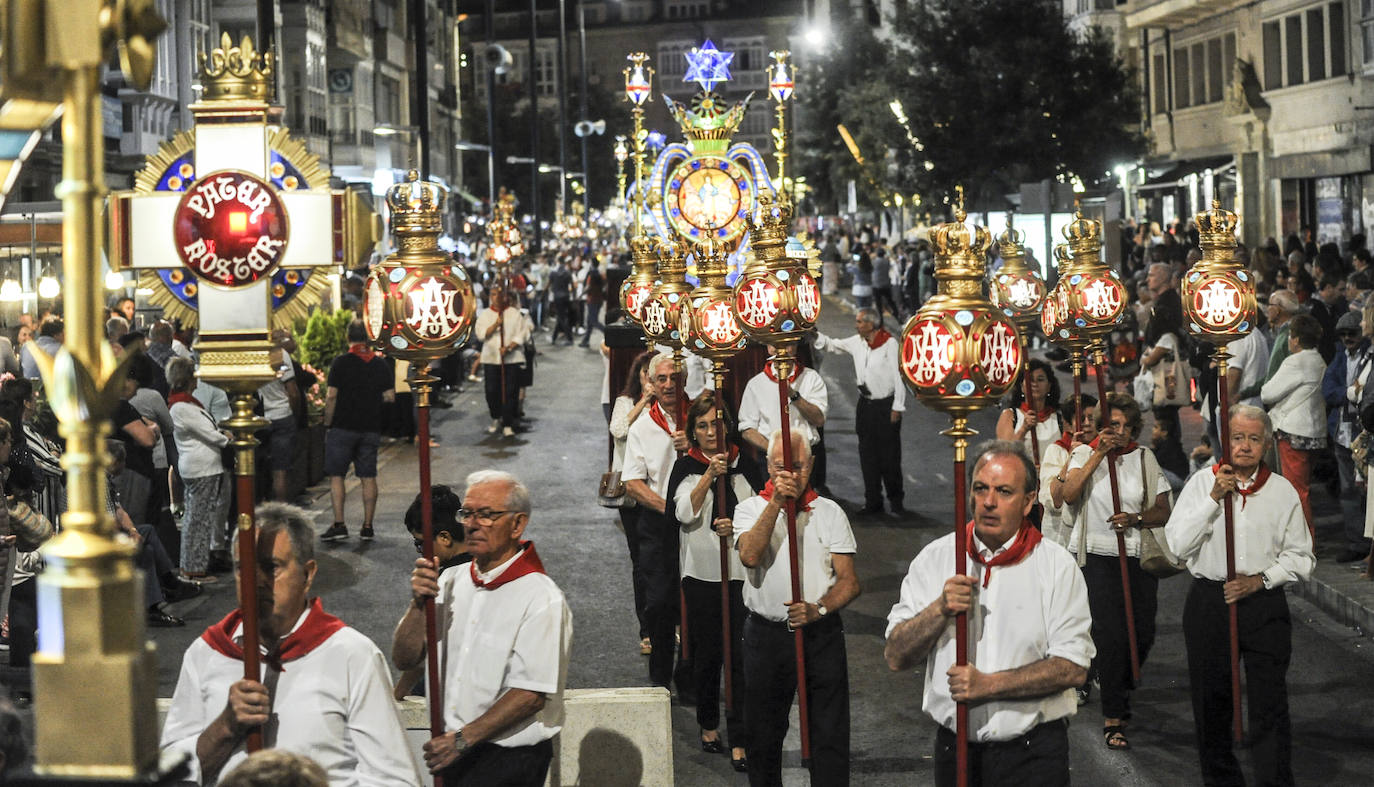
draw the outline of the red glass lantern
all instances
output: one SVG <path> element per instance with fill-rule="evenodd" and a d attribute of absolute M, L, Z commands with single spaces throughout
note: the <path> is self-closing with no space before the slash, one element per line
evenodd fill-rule
<path fill-rule="evenodd" d="M 688 302 L 693 289 L 691 284 L 686 281 L 686 259 L 682 245 L 673 241 L 659 242 L 658 251 L 659 264 L 658 268 L 659 280 L 643 303 L 640 312 L 640 325 L 649 344 L 663 344 L 676 349 L 681 348 L 687 338 L 681 329 L 685 314 L 690 308 Z"/>
<path fill-rule="evenodd" d="M 1235 257 L 1235 231 L 1238 221 L 1236 214 L 1221 208 L 1219 201 L 1213 201 L 1211 210 L 1196 214 L 1203 256 L 1184 276 L 1180 288 L 1187 329 L 1190 335 L 1213 344 L 1222 345 L 1241 338 L 1253 330 L 1257 310 L 1254 277 Z"/>
<path fill-rule="evenodd" d="M 991 303 L 1019 325 L 1024 335 L 1038 321 L 1047 296 L 1047 287 L 1039 271 L 1032 268 L 1027 264 L 1024 243 L 1024 235 L 1013 228 L 1009 213 L 1007 230 L 998 239 L 998 247 L 1003 263 L 1001 268 L 992 278 L 989 294 Z"/>
<path fill-rule="evenodd" d="M 747 337 L 736 319 L 733 309 L 733 291 L 724 283 L 729 267 L 724 246 L 711 237 L 697 245 L 694 253 L 699 284 L 690 294 L 690 308 L 682 313 L 685 326 L 689 326 L 684 346 L 693 353 L 715 361 L 727 358 L 745 346 Z"/>
<path fill-rule="evenodd" d="M 1126 310 L 1126 290 L 1117 273 L 1109 269 L 1100 259 L 1102 227 L 1100 221 L 1085 219 L 1079 211 L 1074 220 L 1063 229 L 1071 256 L 1067 266 L 1061 268 L 1059 301 L 1061 309 L 1061 331 L 1069 324 L 1083 337 L 1094 340 L 1104 337 L 1124 321 Z"/>
<path fill-rule="evenodd" d="M 750 218 L 750 239 L 754 262 L 747 267 L 735 284 L 733 292 L 733 309 L 740 325 L 755 341 L 772 345 L 793 345 L 814 327 L 820 313 L 821 303 L 819 285 L 808 268 L 805 248 L 797 248 L 797 257 L 789 254 L 787 233 L 792 217 L 791 205 L 776 201 L 771 190 L 765 189 L 760 192 L 757 214 Z"/>
<path fill-rule="evenodd" d="M 652 293 L 658 277 L 657 268 L 657 259 L 653 251 L 653 242 L 647 236 L 637 235 L 631 239 L 632 269 L 630 274 L 622 284 L 619 295 L 621 307 L 628 318 L 637 324 L 642 324 L 642 307 Z"/>

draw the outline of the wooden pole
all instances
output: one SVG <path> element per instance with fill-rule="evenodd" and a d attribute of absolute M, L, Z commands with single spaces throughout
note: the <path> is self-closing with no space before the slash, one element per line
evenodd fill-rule
<path fill-rule="evenodd" d="M 235 500 L 238 513 L 236 520 L 238 561 L 237 576 L 243 635 L 244 680 L 264 682 L 260 670 L 260 639 L 257 592 L 257 532 L 255 522 L 255 450 L 258 444 L 255 434 L 258 429 L 268 425 L 265 419 L 254 414 L 255 399 L 252 391 L 238 391 L 232 399 L 233 416 L 223 424 L 234 433 L 233 445 L 235 449 Z M 255 728 L 247 733 L 245 748 L 251 753 L 263 748 L 262 728 Z"/>
<path fill-rule="evenodd" d="M 793 472 L 794 464 L 791 436 L 788 382 L 793 364 L 790 347 L 779 346 L 774 357 L 774 368 L 777 375 L 784 466 L 788 472 Z M 809 705 L 806 678 L 804 629 L 794 629 L 794 638 L 801 751 L 803 763 L 809 767 L 810 753 Z M 788 555 L 790 574 L 792 604 L 803 601 L 798 555 L 795 499 L 784 502 L 788 542 Z"/>
<path fill-rule="evenodd" d="M 975 433 L 968 429 L 966 416 L 955 416 L 949 434 L 954 440 L 954 483 L 955 515 L 954 538 L 955 574 L 961 576 L 967 575 L 967 552 L 964 539 L 967 520 L 966 456 L 967 438 Z M 956 704 L 956 771 L 958 787 L 968 787 L 968 750 L 969 712 L 967 702 L 961 701 Z M 968 635 L 967 614 L 961 612 L 955 616 L 956 636 L 956 665 L 963 666 L 968 664 Z"/>
<path fill-rule="evenodd" d="M 684 429 L 687 415 L 685 384 L 686 375 L 682 349 L 678 347 L 673 349 L 675 398 L 675 420 L 678 431 Z M 682 588 L 679 567 L 678 593 L 679 599 L 679 622 L 681 659 L 688 660 L 691 656 L 687 610 L 684 592 Z M 678 457 L 682 456 L 682 452 L 678 452 Z"/>
<path fill-rule="evenodd" d="M 1244 741 L 1244 725 L 1242 710 L 1238 625 L 1238 609 L 1236 604 L 1227 604 L 1230 659 L 1233 726 L 1233 738 L 1236 743 Z M 1213 350 L 1218 372 L 1218 395 L 1219 409 L 1217 415 L 1222 464 L 1229 465 L 1231 461 L 1230 442 L 1230 397 L 1227 372 L 1227 362 L 1229 355 L 1224 344 Z M 1228 492 L 1223 500 L 1227 582 L 1236 579 L 1234 504 L 1233 495 Z"/>
<path fill-rule="evenodd" d="M 1032 397 L 1031 367 L 1027 361 L 1024 373 L 1024 397 L 1029 412 L 1035 407 Z M 1029 430 L 1032 446 L 1032 458 L 1037 469 L 1039 468 L 1041 459 L 1037 430 L 1039 424 L 1034 424 Z M 1025 358 L 1028 350 L 1026 338 L 1022 336 L 1022 353 Z M 1040 412 L 1036 411 L 1037 417 Z"/>
<path fill-rule="evenodd" d="M 721 577 L 720 599 L 722 623 L 721 627 L 724 682 L 724 700 L 727 713 L 733 712 L 732 639 L 730 584 L 730 551 L 729 538 L 722 536 L 719 540 L 719 554 Z M 723 361 L 717 360 L 713 365 L 716 414 L 714 429 L 717 436 L 719 452 L 726 454 L 728 463 L 729 453 L 724 426 L 723 409 L 725 405 L 725 377 L 728 369 Z M 727 517 L 727 504 L 728 464 L 726 473 L 716 479 L 716 518 Z"/>
<path fill-rule="evenodd" d="M 428 367 L 421 369 L 412 364 L 410 371 L 410 384 L 415 393 L 417 409 L 417 429 L 422 547 L 423 557 L 433 565 L 435 561 L 432 498 L 430 427 L 432 385 L 438 380 L 429 374 Z M 434 597 L 426 596 L 424 602 L 427 679 L 427 699 L 429 711 L 431 737 L 437 737 L 445 733 L 443 714 L 442 688 L 438 654 L 439 648 L 437 617 Z M 442 787 L 442 776 L 434 775 L 434 787 Z"/>
<path fill-rule="evenodd" d="M 1127 630 L 1132 677 L 1137 683 L 1140 679 L 1140 667 L 1126 544 L 1124 531 L 1117 530 L 1116 535 L 1124 604 L 1125 622 Z M 1099 433 L 1110 420 L 1105 377 L 1107 373 L 1103 341 L 1093 346 L 1093 357 L 1101 410 Z M 1109 452 L 1106 459 L 1114 514 L 1121 512 L 1120 491 L 1114 456 Z"/>

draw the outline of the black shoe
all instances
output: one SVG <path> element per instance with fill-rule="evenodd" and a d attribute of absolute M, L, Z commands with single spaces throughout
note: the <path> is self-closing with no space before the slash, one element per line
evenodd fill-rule
<path fill-rule="evenodd" d="M 207 572 L 213 574 L 233 572 L 234 568 L 232 560 L 227 550 L 212 550 L 210 554 L 207 566 Z"/>
<path fill-rule="evenodd" d="M 900 503 L 892 503 L 890 506 L 890 513 L 894 516 L 901 518 L 909 516 L 911 512 Z"/>
<path fill-rule="evenodd" d="M 181 627 L 185 625 L 185 620 L 172 615 L 157 607 L 152 607 L 147 610 L 146 617 L 147 626 L 159 628 Z"/>
<path fill-rule="evenodd" d="M 370 541 L 374 539 L 375 535 L 373 527 L 371 524 L 365 524 L 360 528 L 359 535 L 360 540 L 365 541 Z"/>
<path fill-rule="evenodd" d="M 1341 553 L 1336 557 L 1336 562 L 1341 563 L 1349 563 L 1364 559 L 1370 554 L 1368 550 L 1347 549 Z"/>
<path fill-rule="evenodd" d="M 178 577 L 174 577 L 163 585 L 163 594 L 167 601 L 174 602 L 186 600 L 201 595 L 203 588 L 200 584 L 184 580 Z"/>
<path fill-rule="evenodd" d="M 340 522 L 336 522 L 320 536 L 321 541 L 328 542 L 333 542 L 342 541 L 347 539 L 348 533 L 346 526 Z"/>
<path fill-rule="evenodd" d="M 733 757 L 731 759 L 731 765 L 734 771 L 741 773 L 747 773 L 748 770 L 747 757 L 741 757 L 737 759 Z"/>
<path fill-rule="evenodd" d="M 702 750 L 707 753 L 716 754 L 723 753 L 724 749 L 723 742 L 718 738 L 715 740 L 707 740 L 703 738 L 700 741 Z"/>

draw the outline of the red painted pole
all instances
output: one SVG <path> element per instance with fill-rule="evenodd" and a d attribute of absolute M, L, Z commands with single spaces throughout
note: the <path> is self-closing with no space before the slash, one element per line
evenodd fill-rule
<path fill-rule="evenodd" d="M 967 575 L 967 552 L 964 540 L 967 520 L 966 458 L 967 434 L 967 417 L 956 417 L 952 431 L 955 437 L 954 479 L 955 521 L 954 534 L 955 575 L 962 576 Z M 968 783 L 968 752 L 969 710 L 966 702 L 961 701 L 956 704 L 956 767 L 958 787 L 966 787 Z M 966 613 L 960 613 L 955 616 L 956 634 L 956 665 L 963 666 L 968 664 L 968 630 Z"/>
<path fill-rule="evenodd" d="M 784 466 L 789 472 L 793 471 L 794 463 L 791 438 L 790 415 L 790 403 L 788 395 L 788 381 L 792 367 L 792 360 L 780 347 L 774 359 L 774 367 L 777 374 Z M 808 763 L 810 758 L 809 707 L 805 663 L 805 642 L 803 629 L 795 629 L 794 633 L 801 754 L 804 763 Z M 791 588 L 792 604 L 803 600 L 797 547 L 796 506 L 794 499 L 784 503 L 788 540 L 788 556 L 791 575 Z"/>
<path fill-rule="evenodd" d="M 1238 743 L 1244 741 L 1244 726 L 1242 710 L 1238 626 L 1238 610 L 1236 604 L 1228 604 L 1228 627 L 1230 656 L 1233 729 L 1233 740 Z M 1224 346 L 1218 346 L 1215 351 L 1218 371 L 1218 425 L 1221 454 L 1221 463 L 1229 465 L 1231 461 L 1230 444 L 1230 398 L 1227 374 L 1227 361 L 1228 355 Z M 1223 502 L 1227 581 L 1236 579 L 1234 532 L 1235 528 L 1234 519 L 1233 496 L 1227 492 Z"/>
<path fill-rule="evenodd" d="M 241 616 L 242 614 L 244 679 L 262 683 L 263 677 L 260 673 L 260 644 L 257 593 L 257 559 L 256 550 L 257 534 L 254 516 L 255 502 L 255 487 L 252 465 L 244 472 L 244 449 L 240 448 L 236 481 L 236 503 L 239 513 L 237 518 L 238 536 L 238 576 Z M 246 748 L 249 753 L 263 749 L 263 733 L 259 726 L 247 733 Z M 246 449 L 251 462 L 252 447 Z M 257 441 L 251 440 L 254 447 Z"/>
<path fill-rule="evenodd" d="M 430 398 L 435 378 L 429 375 L 427 368 L 417 371 L 411 366 L 411 384 L 416 393 L 417 413 L 417 429 L 422 547 L 423 557 L 431 563 L 435 562 L 432 499 L 430 428 Z M 437 616 L 434 597 L 426 597 L 424 605 L 427 678 L 427 697 L 432 738 L 445 733 L 443 715 L 442 688 L 438 654 Z M 434 775 L 434 787 L 442 787 L 442 776 Z"/>
<path fill-rule="evenodd" d="M 686 375 L 681 350 L 674 350 L 675 417 L 677 430 L 685 429 L 687 410 L 685 383 Z M 691 656 L 687 609 L 680 576 L 678 585 L 679 609 L 680 653 L 683 660 L 689 660 Z M 684 452 L 678 452 L 678 457 L 682 456 Z"/>
<path fill-rule="evenodd" d="M 1117 531 L 1118 557 L 1122 583 L 1125 617 L 1128 639 L 1132 677 L 1137 683 L 1140 679 L 1140 667 L 1126 544 L 1124 531 Z M 1104 426 L 1109 424 L 1110 418 L 1105 378 L 1107 373 L 1103 348 L 1100 344 L 1094 348 L 1094 363 L 1101 410 L 1099 433 Z M 1108 474 L 1111 491 L 1113 513 L 1121 512 L 1120 492 L 1114 457 L 1109 452 L 1107 459 Z"/>
<path fill-rule="evenodd" d="M 1029 412 L 1035 407 L 1032 396 L 1031 368 L 1027 362 L 1023 376 L 1025 402 Z M 1039 468 L 1041 460 L 1037 429 L 1038 431 L 1038 423 L 1029 429 L 1032 447 L 1032 458 L 1037 469 Z M 1028 351 L 1027 343 L 1023 336 L 1022 343 L 1022 353 L 1025 358 Z M 1039 415 L 1038 409 L 1035 415 Z"/>
<path fill-rule="evenodd" d="M 721 536 L 719 540 L 719 554 L 721 578 L 720 595 L 722 625 L 721 629 L 724 679 L 724 701 L 727 712 L 733 712 L 732 641 L 730 586 L 730 555 L 729 538 Z M 717 437 L 719 452 L 726 454 L 728 462 L 729 451 L 726 440 L 723 413 L 725 398 L 725 383 L 726 366 L 721 360 L 714 363 L 714 384 L 716 411 L 714 430 Z M 726 504 L 728 469 L 727 473 L 716 479 L 716 518 L 727 517 Z"/>

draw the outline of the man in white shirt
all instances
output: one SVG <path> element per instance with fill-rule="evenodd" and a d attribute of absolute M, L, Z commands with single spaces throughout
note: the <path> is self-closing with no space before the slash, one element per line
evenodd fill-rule
<path fill-rule="evenodd" d="M 825 382 L 818 372 L 801 364 L 799 360 L 794 363 L 792 373 L 787 382 L 790 422 L 793 433 L 802 435 L 810 446 L 816 461 L 811 484 L 819 490 L 825 487 L 822 458 L 817 450 L 828 409 L 828 394 Z M 748 381 L 739 405 L 738 426 L 742 438 L 763 453 L 767 450 L 768 435 L 781 428 L 781 405 L 779 399 L 778 378 L 771 358 L 762 371 Z"/>
<path fill-rule="evenodd" d="M 1053 542 L 1042 540 L 1027 517 L 1035 501 L 1037 482 L 1033 463 L 1021 443 L 991 441 L 975 448 L 971 477 L 972 522 L 928 545 L 913 561 L 888 618 L 885 657 L 891 670 L 903 671 L 925 662 L 923 710 L 941 726 L 936 738 L 935 784 L 955 784 L 957 702 L 969 704 L 969 783 L 973 785 L 1021 784 L 1033 777 L 1035 784 L 1070 784 L 1066 720 L 1077 712 L 1074 687 L 1082 684 L 1094 652 L 1086 584 L 1068 552 Z M 968 614 L 968 665 L 956 666 L 956 615 Z M 950 575 L 956 549 L 968 549 L 970 575 Z"/>
<path fill-rule="evenodd" d="M 815 345 L 817 349 L 850 354 L 853 360 L 859 397 L 856 408 L 855 427 L 858 436 L 861 470 L 864 481 L 865 504 L 859 513 L 874 514 L 883 512 L 882 497 L 885 487 L 892 514 L 905 515 L 900 436 L 902 414 L 905 408 L 905 388 L 900 374 L 898 340 L 881 327 L 878 315 L 870 309 L 861 309 L 855 314 L 856 335 L 838 341 L 818 332 Z"/>
<path fill-rule="evenodd" d="M 522 348 L 529 336 L 529 324 L 519 309 L 512 305 L 509 293 L 498 288 L 493 290 L 490 307 L 479 312 L 474 329 L 474 335 L 482 344 L 480 360 L 483 366 L 485 396 L 492 422 L 486 432 L 493 434 L 500 430 L 504 438 L 513 437 L 519 404 L 519 390 L 522 378 L 524 357 Z"/>
<path fill-rule="evenodd" d="M 679 452 L 686 452 L 689 447 L 682 425 L 676 423 L 678 409 L 672 355 L 661 353 L 652 358 L 648 367 L 653 400 L 644 414 L 633 423 L 628 431 L 621 477 L 628 493 L 640 506 L 640 559 L 645 593 L 644 624 L 648 630 L 652 651 L 649 656 L 649 675 L 652 685 L 669 687 L 673 679 L 674 631 L 679 613 L 678 529 L 674 518 L 665 511 L 671 473 Z"/>
<path fill-rule="evenodd" d="M 302 510 L 282 503 L 268 503 L 257 508 L 257 592 L 262 680 L 243 679 L 242 616 L 238 609 L 210 628 L 187 649 L 161 738 L 161 748 L 189 754 L 190 778 L 197 784 L 210 785 L 248 756 L 243 744 L 249 731 L 261 731 L 264 747 L 285 749 L 308 756 L 324 767 L 334 787 L 392 787 L 421 784 L 391 697 L 390 674 L 382 654 L 370 640 L 323 610 L 318 598 L 306 600 L 318 567 L 313 558 L 314 531 Z"/>
<path fill-rule="evenodd" d="M 846 515 L 836 502 L 818 496 L 808 483 L 812 460 L 806 441 L 798 434 L 792 434 L 793 467 L 785 467 L 781 432 L 773 432 L 767 456 L 770 480 L 761 493 L 737 504 L 733 525 L 735 542 L 747 574 L 742 597 L 748 611 L 744 634 L 747 718 L 751 727 L 748 768 L 751 785 L 781 785 L 781 750 L 788 727 L 789 712 L 798 683 L 793 631 L 803 630 L 811 754 L 811 780 L 814 785 L 848 785 L 850 722 L 847 658 L 839 611 L 860 595 L 861 587 L 854 569 L 855 540 Z M 801 599 L 792 596 L 788 537 L 784 505 L 795 500 Z"/>
<path fill-rule="evenodd" d="M 272 337 L 274 346 L 270 354 L 270 362 L 276 375 L 275 379 L 261 386 L 257 392 L 263 404 L 264 417 L 270 422 L 265 440 L 272 481 L 273 499 L 280 501 L 287 501 L 288 476 L 295 454 L 297 423 L 292 404 L 299 396 L 290 350 L 294 350 L 295 345 L 290 333 L 280 329 L 273 332 Z"/>
<path fill-rule="evenodd" d="M 1249 745 L 1257 784 L 1292 784 L 1291 737 L 1286 681 L 1291 651 L 1291 622 L 1283 585 L 1309 579 L 1314 563 L 1311 538 L 1296 490 L 1287 480 L 1272 472 L 1261 462 L 1272 441 L 1272 428 L 1268 415 L 1258 407 L 1238 405 L 1230 411 L 1231 464 L 1199 470 L 1183 488 L 1166 527 L 1167 540 L 1194 578 L 1184 606 L 1183 623 L 1196 735 L 1205 784 L 1240 784 L 1245 782 L 1231 744 L 1232 705 L 1227 606 L 1237 605 L 1240 657 L 1244 664 L 1248 699 Z M 1233 493 L 1235 579 L 1227 581 L 1223 497 Z"/>
<path fill-rule="evenodd" d="M 543 786 L 552 756 L 552 739 L 561 730 L 563 691 L 572 634 L 571 614 L 561 590 L 546 574 L 532 542 L 521 540 L 531 515 L 529 490 L 510 473 L 485 469 L 468 475 L 462 509 L 458 510 L 472 562 L 438 572 L 436 565 L 420 557 L 411 578 L 412 601 L 396 629 L 392 653 L 397 668 L 410 670 L 423 662 L 427 645 L 423 609 L 425 598 L 435 598 L 442 642 L 444 732 L 424 744 L 425 761 L 431 773 L 441 776 L 446 787 L 492 785 Z"/>

